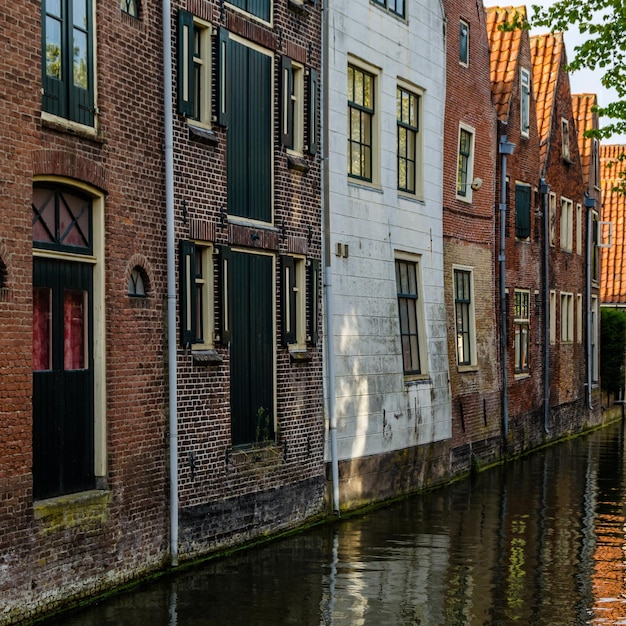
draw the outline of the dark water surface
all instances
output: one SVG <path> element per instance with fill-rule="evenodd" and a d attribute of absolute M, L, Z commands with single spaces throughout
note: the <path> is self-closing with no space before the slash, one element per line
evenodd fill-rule
<path fill-rule="evenodd" d="M 204 625 L 238 626 L 421 625 L 510 624 L 533 625 L 626 624 L 626 543 L 624 426 L 620 422 L 586 436 L 554 446 L 517 461 L 453 485 L 335 525 L 329 525 L 145 585 L 88 608 L 44 623 L 50 626 L 189 626 Z"/>

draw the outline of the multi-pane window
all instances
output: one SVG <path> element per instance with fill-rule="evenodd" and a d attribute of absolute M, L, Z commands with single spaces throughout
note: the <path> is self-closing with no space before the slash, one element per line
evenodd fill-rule
<path fill-rule="evenodd" d="M 561 293 L 561 318 L 560 316 L 561 328 L 560 337 L 562 342 L 572 342 L 574 337 L 574 313 L 573 294 L 569 293 Z"/>
<path fill-rule="evenodd" d="M 212 247 L 207 244 L 201 244 L 189 241 L 180 241 L 180 268 L 181 290 L 180 300 L 181 336 L 181 343 L 186 347 L 191 347 L 195 349 L 210 348 L 213 344 L 213 312 L 212 301 L 213 279 L 213 256 Z"/>
<path fill-rule="evenodd" d="M 516 373 L 524 373 L 530 371 L 529 362 L 530 330 L 530 295 L 529 291 L 519 290 L 515 290 L 514 315 L 514 365 Z"/>
<path fill-rule="evenodd" d="M 553 290 L 550 291 L 549 310 L 549 339 L 551 344 L 554 344 L 556 341 L 556 292 Z"/>
<path fill-rule="evenodd" d="M 407 193 L 416 194 L 418 144 L 419 134 L 419 107 L 420 101 L 419 96 L 399 86 L 397 86 L 397 163 L 398 189 Z"/>
<path fill-rule="evenodd" d="M 421 309 L 420 296 L 418 288 L 419 276 L 419 266 L 417 262 L 401 259 L 396 259 L 395 264 L 397 294 L 399 311 L 400 333 L 404 374 L 409 375 L 425 373 L 421 355 L 420 316 Z"/>
<path fill-rule="evenodd" d="M 555 246 L 556 238 L 556 208 L 557 204 L 556 199 L 556 194 L 550 192 L 548 202 L 549 200 L 549 242 L 550 246 Z"/>
<path fill-rule="evenodd" d="M 583 229 L 582 207 L 579 202 L 576 206 L 576 252 L 578 255 L 582 255 L 583 247 L 583 235 L 582 237 Z"/>
<path fill-rule="evenodd" d="M 139 16 L 138 9 L 138 4 L 139 0 L 120 0 L 121 4 L 121 8 L 122 12 L 126 13 L 136 18 Z"/>
<path fill-rule="evenodd" d="M 459 144 L 457 170 L 457 196 L 467 200 L 471 200 L 471 185 L 473 173 L 473 154 L 474 132 L 468 128 L 461 127 L 459 135 Z"/>
<path fill-rule="evenodd" d="M 144 269 L 137 266 L 132 269 L 129 279 L 128 286 L 128 295 L 134 297 L 145 298 L 147 294 L 147 287 L 146 289 L 147 281 Z"/>
<path fill-rule="evenodd" d="M 459 62 L 466 66 L 469 64 L 469 24 L 461 19 L 460 24 L 460 34 L 459 57 Z"/>
<path fill-rule="evenodd" d="M 304 139 L 304 67 L 286 57 L 282 57 L 281 66 L 282 75 L 281 94 L 281 143 L 287 148 L 299 153 L 303 153 Z"/>
<path fill-rule="evenodd" d="M 515 198 L 515 234 L 518 239 L 526 239 L 530 237 L 531 194 L 531 189 L 530 185 L 517 183 L 515 189 L 516 193 Z"/>
<path fill-rule="evenodd" d="M 474 327 L 472 293 L 472 275 L 471 270 L 455 269 L 453 273 L 454 277 L 454 295 L 456 327 L 457 359 L 458 365 L 471 365 L 473 362 L 473 353 L 475 349 L 474 342 Z"/>
<path fill-rule="evenodd" d="M 562 158 L 565 160 L 570 160 L 571 156 L 570 149 L 570 143 L 569 122 L 565 119 L 561 119 L 562 135 Z"/>
<path fill-rule="evenodd" d="M 281 257 L 282 273 L 282 334 L 283 344 L 295 344 L 303 346 L 306 342 L 306 275 L 304 258 L 285 255 Z"/>
<path fill-rule="evenodd" d="M 211 121 L 211 29 L 209 24 L 198 19 L 188 12 L 181 10 L 179 14 L 178 25 L 178 111 L 192 119 L 204 124 L 209 125 Z"/>
<path fill-rule="evenodd" d="M 570 200 L 565 198 L 561 198 L 561 202 L 560 241 L 561 249 L 570 252 L 572 251 L 573 235 L 573 202 Z"/>
<path fill-rule="evenodd" d="M 93 40 L 94 34 L 92 5 L 91 0 L 43 0 L 41 4 L 42 8 L 42 71 L 43 95 L 42 106 L 44 111 L 87 126 L 94 126 L 94 93 Z"/>
<path fill-rule="evenodd" d="M 374 76 L 356 66 L 348 65 L 348 172 L 349 176 L 367 181 L 372 181 L 373 125 L 375 111 L 374 92 Z"/>
<path fill-rule="evenodd" d="M 521 132 L 523 136 L 528 136 L 530 127 L 530 103 L 531 105 L 530 96 L 530 73 L 527 69 L 522 68 L 520 73 L 521 89 L 521 113 L 520 117 L 521 127 Z"/>
<path fill-rule="evenodd" d="M 374 3 L 379 5 L 385 8 L 390 12 L 395 14 L 401 17 L 405 17 L 405 4 L 404 0 L 373 0 Z"/>

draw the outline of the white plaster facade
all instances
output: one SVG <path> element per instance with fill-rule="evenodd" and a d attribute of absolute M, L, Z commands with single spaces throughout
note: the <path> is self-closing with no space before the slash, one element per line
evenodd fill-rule
<path fill-rule="evenodd" d="M 329 219 L 332 289 L 332 318 L 334 338 L 338 461 L 369 456 L 442 440 L 451 437 L 451 401 L 449 388 L 443 270 L 442 203 L 443 118 L 445 107 L 445 59 L 444 14 L 440 0 L 405 0 L 406 20 L 386 10 L 384 6 L 369 0 L 333 0 L 328 3 L 329 105 Z M 375 74 L 375 117 L 373 144 L 379 146 L 379 158 L 375 157 L 371 184 L 347 176 L 347 71 L 348 63 L 363 64 Z M 404 377 L 395 272 L 395 258 L 400 253 L 418 260 L 421 274 L 419 283 L 427 373 L 419 377 Z M 419 165 L 422 190 L 413 199 L 397 192 L 397 157 L 396 89 L 400 82 L 422 95 L 420 129 L 423 161 Z M 347 244 L 348 256 L 337 256 L 337 244 Z M 330 445 L 325 456 L 330 461 Z"/>

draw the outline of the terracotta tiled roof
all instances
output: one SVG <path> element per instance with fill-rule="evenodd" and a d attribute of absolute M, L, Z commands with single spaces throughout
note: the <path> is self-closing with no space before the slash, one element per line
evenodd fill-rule
<path fill-rule="evenodd" d="M 626 145 L 600 145 L 600 161 L 602 193 L 602 220 L 611 222 L 613 230 L 612 245 L 608 248 L 602 248 L 601 279 L 600 283 L 601 291 L 601 303 L 626 303 L 626 267 L 624 255 L 626 254 L 626 235 L 624 225 L 624 219 L 626 212 L 626 198 L 624 194 L 613 191 L 613 187 L 620 182 L 618 173 L 624 165 L 620 164 L 609 165 L 621 154 L 626 153 Z"/>
<path fill-rule="evenodd" d="M 536 103 L 536 111 L 538 131 L 540 140 L 540 156 L 542 168 L 546 158 L 550 131 L 552 127 L 552 117 L 561 61 L 564 50 L 562 33 L 554 33 L 535 36 L 530 37 L 531 54 L 533 63 L 533 91 Z"/>
<path fill-rule="evenodd" d="M 593 139 L 584 137 L 583 133 L 588 130 L 593 129 L 595 125 L 592 107 L 597 104 L 597 98 L 596 94 L 585 93 L 572 95 L 572 101 L 573 115 L 576 125 L 579 150 L 585 185 L 588 189 L 593 146 Z"/>
<path fill-rule="evenodd" d="M 508 32 L 499 31 L 500 24 L 512 23 L 517 15 L 526 19 L 526 7 L 494 7 L 486 8 L 486 25 L 490 48 L 490 72 L 494 104 L 498 119 L 504 122 L 508 119 L 512 88 L 516 77 L 517 63 L 523 30 L 518 29 Z"/>

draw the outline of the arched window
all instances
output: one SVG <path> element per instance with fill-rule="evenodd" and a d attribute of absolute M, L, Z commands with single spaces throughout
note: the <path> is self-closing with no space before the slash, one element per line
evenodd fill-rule
<path fill-rule="evenodd" d="M 146 274 L 142 267 L 136 266 L 131 272 L 128 284 L 128 295 L 134 297 L 141 297 L 145 298 L 147 295 L 147 290 L 148 282 Z"/>

